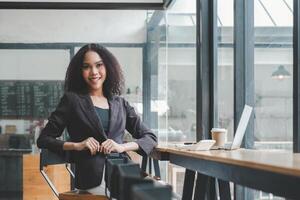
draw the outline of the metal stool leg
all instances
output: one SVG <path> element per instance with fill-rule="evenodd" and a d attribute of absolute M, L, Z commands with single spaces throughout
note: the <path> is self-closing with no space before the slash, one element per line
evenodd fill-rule
<path fill-rule="evenodd" d="M 197 200 L 205 200 L 205 195 L 206 197 L 209 182 L 209 177 L 205 175 L 198 173 L 197 172 L 196 188 L 195 186 L 194 199 Z"/>
<path fill-rule="evenodd" d="M 161 177 L 159 166 L 159 161 L 155 159 L 153 159 L 153 161 L 155 176 L 156 178 L 160 179 Z"/>
<path fill-rule="evenodd" d="M 184 184 L 183 189 L 182 200 L 191 200 L 192 198 L 194 186 L 195 173 L 196 172 L 191 170 L 187 169 L 186 168 L 185 175 Z"/>
<path fill-rule="evenodd" d="M 219 190 L 220 200 L 231 200 L 230 187 L 229 182 L 227 181 L 225 181 L 218 179 L 219 186 Z"/>

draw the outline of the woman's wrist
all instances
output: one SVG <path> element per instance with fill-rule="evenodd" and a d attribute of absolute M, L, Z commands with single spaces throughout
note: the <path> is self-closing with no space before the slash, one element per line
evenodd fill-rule
<path fill-rule="evenodd" d="M 81 142 L 76 143 L 75 141 L 73 144 L 73 150 L 79 151 L 80 150 Z"/>
<path fill-rule="evenodd" d="M 129 143 L 125 143 L 121 144 L 122 148 L 123 148 L 123 152 L 130 151 L 134 151 L 139 149 L 139 147 L 137 143 L 135 142 L 127 142 Z"/>
<path fill-rule="evenodd" d="M 118 153 L 121 153 L 126 152 L 126 148 L 125 148 L 124 144 L 120 144 L 119 146 L 119 150 Z"/>
<path fill-rule="evenodd" d="M 78 143 L 74 142 L 65 142 L 63 146 L 63 149 L 66 150 L 74 150 L 78 151 L 81 150 L 81 146 L 82 146 L 81 142 Z"/>

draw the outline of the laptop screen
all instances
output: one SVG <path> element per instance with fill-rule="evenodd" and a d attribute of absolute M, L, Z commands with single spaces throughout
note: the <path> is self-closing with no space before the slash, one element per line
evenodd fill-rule
<path fill-rule="evenodd" d="M 243 110 L 242 115 L 237 128 L 233 142 L 231 148 L 232 149 L 240 148 L 245 132 L 251 115 L 253 108 L 251 106 L 247 105 L 245 105 Z"/>

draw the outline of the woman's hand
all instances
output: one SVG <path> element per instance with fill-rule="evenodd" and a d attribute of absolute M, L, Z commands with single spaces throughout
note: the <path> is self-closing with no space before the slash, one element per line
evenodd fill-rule
<path fill-rule="evenodd" d="M 102 152 L 106 154 L 108 154 L 112 152 L 123 153 L 125 150 L 122 144 L 119 144 L 114 141 L 110 139 L 108 139 L 102 143 L 100 147 L 100 152 Z"/>
<path fill-rule="evenodd" d="M 75 147 L 74 149 L 78 151 L 85 150 L 83 149 L 88 149 L 90 151 L 91 155 L 95 155 L 100 149 L 100 145 L 98 141 L 94 138 L 92 137 L 90 137 L 85 140 L 81 142 L 77 143 L 75 143 Z"/>

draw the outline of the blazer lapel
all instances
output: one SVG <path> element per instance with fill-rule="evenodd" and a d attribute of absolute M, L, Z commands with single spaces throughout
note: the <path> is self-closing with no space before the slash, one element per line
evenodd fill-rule
<path fill-rule="evenodd" d="M 84 100 L 80 102 L 80 104 L 82 108 L 82 110 L 86 117 L 92 125 L 98 134 L 100 133 L 102 133 L 103 136 L 106 140 L 107 138 L 107 136 L 99 119 L 95 110 L 91 99 L 89 95 L 87 93 L 86 95 L 82 95 L 83 99 Z M 96 135 L 98 136 L 100 135 Z"/>
<path fill-rule="evenodd" d="M 111 133 L 115 123 L 117 114 L 118 114 L 118 101 L 114 101 L 114 98 L 109 99 L 108 101 L 110 108 L 110 118 L 109 129 L 109 133 Z"/>

